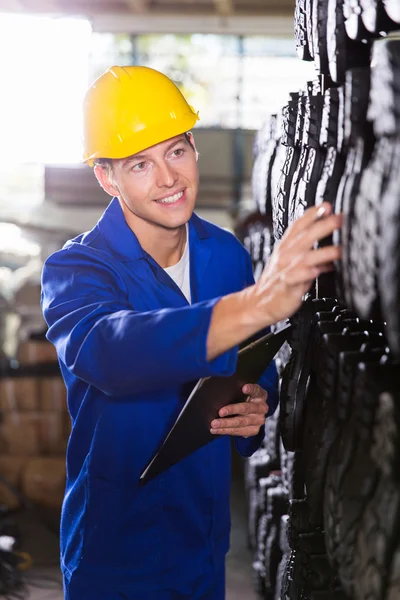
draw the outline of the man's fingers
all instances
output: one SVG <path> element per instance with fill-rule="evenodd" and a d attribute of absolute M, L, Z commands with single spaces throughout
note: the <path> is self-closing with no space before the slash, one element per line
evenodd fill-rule
<path fill-rule="evenodd" d="M 326 273 L 330 273 L 334 271 L 334 267 L 330 262 L 330 264 L 319 266 L 321 267 L 318 267 L 320 274 Z"/>
<path fill-rule="evenodd" d="M 285 233 L 282 238 L 282 243 L 288 238 L 293 236 L 296 237 L 300 233 L 310 228 L 316 222 L 324 220 L 332 213 L 332 207 L 329 203 L 325 202 L 319 206 L 315 206 L 311 207 L 305 211 L 301 218 L 298 219 L 291 224 Z"/>
<path fill-rule="evenodd" d="M 319 267 L 324 266 L 328 263 L 332 263 L 337 260 L 341 259 L 342 251 L 339 246 L 329 246 L 321 248 L 308 252 L 306 255 L 306 259 L 305 261 L 307 265 Z"/>
<path fill-rule="evenodd" d="M 295 257 L 288 267 L 280 272 L 279 279 L 289 285 L 294 285 L 303 284 L 311 285 L 312 281 L 322 273 L 331 271 L 333 266 L 333 262 L 341 258 L 342 251 L 340 247 L 336 246 L 329 246 L 315 250 L 311 250 L 303 255 L 299 255 Z"/>
<path fill-rule="evenodd" d="M 242 429 L 251 426 L 258 427 L 258 429 L 264 424 L 265 420 L 265 413 L 261 414 L 254 414 L 246 416 L 238 416 L 222 419 L 216 419 L 212 421 L 210 426 L 212 430 L 221 429 L 225 430 L 236 429 Z"/>
<path fill-rule="evenodd" d="M 317 240 L 329 235 L 342 224 L 342 215 L 332 214 L 332 206 L 325 202 L 321 206 L 308 208 L 303 215 L 290 224 L 283 236 L 280 244 L 289 248 L 293 245 L 297 245 L 300 240 L 307 240 L 307 244 L 313 245 Z"/>
<path fill-rule="evenodd" d="M 259 425 L 255 426 L 251 426 L 243 428 L 219 429 L 212 429 L 210 430 L 213 435 L 225 435 L 245 437 L 245 438 L 255 436 L 259 433 L 260 427 Z"/>
<path fill-rule="evenodd" d="M 222 408 L 219 412 L 219 417 L 228 417 L 232 415 L 266 414 L 268 407 L 265 401 L 257 402 L 253 400 L 249 402 L 244 402 L 226 406 Z"/>
<path fill-rule="evenodd" d="M 337 215 L 335 214 L 319 220 L 311 224 L 308 228 L 300 230 L 300 232 L 296 235 L 290 236 L 290 241 L 288 238 L 287 248 L 295 248 L 299 251 L 313 248 L 316 242 L 332 234 L 336 230 L 340 228 L 342 224 L 342 215 Z"/>
<path fill-rule="evenodd" d="M 304 268 L 292 269 L 287 269 L 280 274 L 280 278 L 286 285 L 291 286 L 304 285 L 306 289 L 305 288 L 304 294 L 313 282 L 316 277 L 320 274 L 320 270 L 316 267 L 302 267 Z"/>
<path fill-rule="evenodd" d="M 242 391 L 245 395 L 246 394 L 252 398 L 259 398 L 266 399 L 268 394 L 267 393 L 260 385 L 256 384 L 247 384 L 242 387 Z"/>
<path fill-rule="evenodd" d="M 265 416 L 268 409 L 267 405 L 265 403 L 261 410 L 247 415 L 237 413 L 234 417 L 230 417 L 222 419 L 214 419 L 210 425 L 211 429 L 234 429 L 252 426 L 257 426 L 259 429 L 265 422 Z"/>

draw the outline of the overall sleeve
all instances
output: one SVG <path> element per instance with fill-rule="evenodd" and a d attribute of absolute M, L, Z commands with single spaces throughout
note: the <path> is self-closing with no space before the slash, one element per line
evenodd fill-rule
<path fill-rule="evenodd" d="M 135 311 L 129 303 L 127 286 L 117 268 L 99 252 L 74 244 L 54 254 L 46 261 L 42 276 L 42 307 L 45 319 L 49 327 L 47 337 L 55 345 L 59 358 L 74 375 L 111 396 L 121 396 L 160 390 L 210 375 L 226 376 L 235 372 L 237 358 L 237 347 L 209 362 L 206 356 L 206 342 L 213 308 L 219 298 L 181 308 L 153 310 L 146 312 Z"/>
<path fill-rule="evenodd" d="M 274 360 L 267 367 L 260 379 L 257 383 L 268 392 L 267 403 L 269 407 L 267 417 L 271 416 L 275 411 L 279 402 L 279 394 L 278 387 L 279 383 L 277 369 Z M 265 428 L 263 425 L 256 436 L 245 438 L 238 436 L 234 438 L 237 451 L 244 457 L 250 457 L 261 445 L 265 435 Z M 245 250 L 246 254 L 246 269 L 247 285 L 254 285 L 254 280 L 251 261 L 249 254 Z M 269 327 L 261 333 L 264 335 L 269 332 Z"/>

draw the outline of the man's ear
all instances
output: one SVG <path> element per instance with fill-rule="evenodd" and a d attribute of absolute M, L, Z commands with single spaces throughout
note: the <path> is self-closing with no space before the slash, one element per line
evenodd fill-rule
<path fill-rule="evenodd" d="M 111 176 L 111 171 L 110 167 L 97 164 L 94 168 L 94 172 L 97 179 L 100 185 L 106 193 L 113 197 L 121 195 L 118 188 L 115 184 Z"/>

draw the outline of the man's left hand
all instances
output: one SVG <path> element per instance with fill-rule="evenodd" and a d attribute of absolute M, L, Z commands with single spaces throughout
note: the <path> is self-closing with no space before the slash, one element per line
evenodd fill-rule
<path fill-rule="evenodd" d="M 246 438 L 257 435 L 265 422 L 266 415 L 268 411 L 267 398 L 267 392 L 257 384 L 247 384 L 242 387 L 242 392 L 248 396 L 245 402 L 224 406 L 219 412 L 219 418 L 212 421 L 210 430 L 212 434 L 219 434 L 236 436 L 240 436 Z"/>

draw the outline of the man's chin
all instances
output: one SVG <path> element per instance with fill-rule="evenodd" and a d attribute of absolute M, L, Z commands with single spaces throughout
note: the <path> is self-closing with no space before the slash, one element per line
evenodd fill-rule
<path fill-rule="evenodd" d="M 189 211 L 185 210 L 184 214 L 178 215 L 168 215 L 168 218 L 160 219 L 159 224 L 164 227 L 168 229 L 176 229 L 184 226 L 188 223 L 192 216 L 193 210 Z"/>

